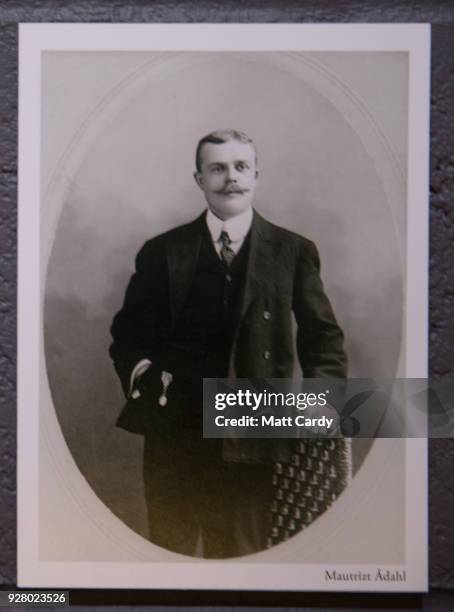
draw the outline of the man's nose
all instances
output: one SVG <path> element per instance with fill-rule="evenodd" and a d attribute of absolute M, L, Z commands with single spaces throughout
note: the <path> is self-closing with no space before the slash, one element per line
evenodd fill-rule
<path fill-rule="evenodd" d="M 237 173 L 236 169 L 232 166 L 228 166 L 227 168 L 226 177 L 227 181 L 230 182 L 236 182 L 237 180 Z"/>

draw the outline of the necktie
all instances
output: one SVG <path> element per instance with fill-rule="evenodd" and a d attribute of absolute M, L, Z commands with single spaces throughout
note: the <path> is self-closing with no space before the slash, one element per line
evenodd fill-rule
<path fill-rule="evenodd" d="M 235 256 L 235 252 L 230 246 L 232 242 L 227 232 L 223 230 L 220 235 L 220 240 L 222 245 L 220 253 L 222 261 L 227 265 L 225 266 L 230 266 Z"/>

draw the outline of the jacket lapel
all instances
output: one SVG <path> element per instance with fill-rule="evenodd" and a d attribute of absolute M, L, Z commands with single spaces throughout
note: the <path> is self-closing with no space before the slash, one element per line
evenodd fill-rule
<path fill-rule="evenodd" d="M 182 232 L 172 238 L 167 245 L 167 258 L 169 277 L 170 309 L 171 309 L 172 323 L 174 324 L 180 312 L 183 307 L 189 291 L 194 274 L 200 250 L 205 220 L 205 212 L 193 222 L 186 226 Z"/>
<path fill-rule="evenodd" d="M 254 210 L 254 216 L 251 231 L 249 255 L 246 273 L 245 283 L 240 314 L 241 318 L 246 313 L 250 305 L 258 293 L 264 295 L 268 294 L 267 285 L 270 289 L 274 282 L 273 270 L 275 272 L 279 245 L 273 238 L 272 226 L 266 221 Z"/>
<path fill-rule="evenodd" d="M 194 275 L 202 241 L 203 232 L 206 231 L 205 212 L 193 222 L 188 225 L 167 244 L 167 258 L 169 275 L 170 308 L 173 322 L 174 324 L 186 300 Z M 241 299 L 240 319 L 243 317 L 257 294 L 267 294 L 266 287 L 271 285 L 275 282 L 271 271 L 275 270 L 279 246 L 273 238 L 272 226 L 266 221 L 254 210 L 254 215 L 251 230 L 249 253 L 245 278 L 245 282 Z"/>

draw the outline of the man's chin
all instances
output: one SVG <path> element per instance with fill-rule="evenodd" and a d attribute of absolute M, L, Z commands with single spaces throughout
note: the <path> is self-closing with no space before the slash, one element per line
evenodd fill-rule
<path fill-rule="evenodd" d="M 223 219 L 229 218 L 245 212 L 251 205 L 251 200 L 241 195 L 235 198 L 230 197 L 221 199 L 223 201 L 218 201 L 213 204 L 209 203 L 209 207 L 213 213 L 220 218 Z"/>

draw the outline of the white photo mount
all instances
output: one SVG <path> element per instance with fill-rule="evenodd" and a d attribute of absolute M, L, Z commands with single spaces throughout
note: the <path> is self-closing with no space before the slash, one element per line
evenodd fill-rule
<path fill-rule="evenodd" d="M 111 381 L 106 373 L 108 337 L 91 358 L 92 347 L 76 335 L 52 349 L 59 328 L 49 312 L 49 300 L 59 298 L 62 310 L 78 299 L 73 316 L 95 328 L 109 303 L 117 303 L 125 284 L 111 297 L 111 284 L 120 280 L 101 258 L 122 248 L 128 259 L 121 264 L 129 270 L 141 239 L 160 232 L 193 217 L 198 205 L 183 181 L 180 188 L 188 197 L 187 212 L 179 207 L 180 196 L 164 163 L 174 156 L 178 162 L 175 176 L 190 175 L 196 138 L 216 127 L 220 119 L 242 121 L 240 128 L 257 134 L 263 181 L 276 169 L 281 146 L 297 152 L 299 162 L 305 163 L 304 186 L 294 183 L 295 169 L 279 171 L 282 208 L 264 203 L 266 213 L 283 226 L 303 214 L 293 208 L 298 189 L 304 192 L 303 200 L 319 202 L 316 213 L 304 210 L 304 225 L 318 236 L 328 287 L 343 310 L 338 276 L 349 277 L 345 265 L 335 270 L 335 260 L 360 248 L 361 232 L 367 242 L 371 224 L 395 234 L 375 235 L 378 253 L 395 241 L 402 284 L 401 336 L 394 377 L 427 378 L 428 252 L 428 191 L 430 28 L 426 25 L 257 25 L 180 25 L 29 24 L 20 26 L 19 101 L 18 458 L 18 583 L 20 587 L 421 592 L 427 590 L 427 440 L 376 440 L 350 486 L 328 512 L 290 541 L 262 552 L 222 562 L 185 557 L 157 547 L 121 519 L 93 488 L 105 486 L 93 468 L 107 460 L 96 438 L 79 436 L 115 420 L 116 407 L 93 415 L 89 399 Z M 76 353 L 84 353 L 92 377 L 84 380 L 74 371 L 75 388 L 88 387 L 74 413 L 55 400 L 59 371 L 81 361 Z M 259 90 L 272 77 L 285 90 L 289 107 L 275 107 L 279 98 L 268 92 L 254 109 L 247 85 L 251 73 Z M 321 113 L 332 134 L 312 132 L 308 120 L 292 114 L 298 106 L 310 117 L 320 100 Z M 220 83 L 227 79 L 238 86 L 238 108 L 228 103 L 218 112 Z M 334 152 L 343 138 L 352 145 L 348 153 L 362 167 L 339 160 L 340 172 L 336 174 Z M 147 185 L 168 202 L 167 211 L 147 209 Z M 353 183 L 359 182 L 366 175 L 365 203 L 355 209 Z M 82 247 L 64 257 L 62 243 L 71 244 L 74 223 L 82 239 Z M 288 139 L 305 128 L 308 147 L 303 152 L 299 135 L 290 145 L 275 144 L 279 134 Z M 119 243 L 120 230 L 130 220 L 136 247 Z M 368 321 L 344 306 L 347 329 Z M 139 140 L 141 120 L 145 131 L 164 125 L 158 139 Z M 146 152 L 152 157 L 158 181 L 147 183 Z M 333 160 L 331 180 L 322 168 L 317 176 L 316 159 Z M 388 346 L 377 338 L 377 364 L 384 365 Z M 381 220 L 379 202 L 389 205 L 389 226 Z M 162 107 L 160 121 L 148 117 L 145 102 L 154 113 Z M 360 296 L 364 302 L 369 281 L 365 270 Z M 392 268 L 391 260 L 377 270 L 380 279 Z M 163 166 L 152 148 L 157 141 L 162 152 Z M 357 285 L 346 279 L 349 299 Z M 163 103 L 171 101 L 173 115 L 167 114 Z M 198 83 L 192 90 L 187 74 Z M 335 205 L 327 196 L 338 193 Z M 128 152 L 120 144 L 130 142 Z"/>

